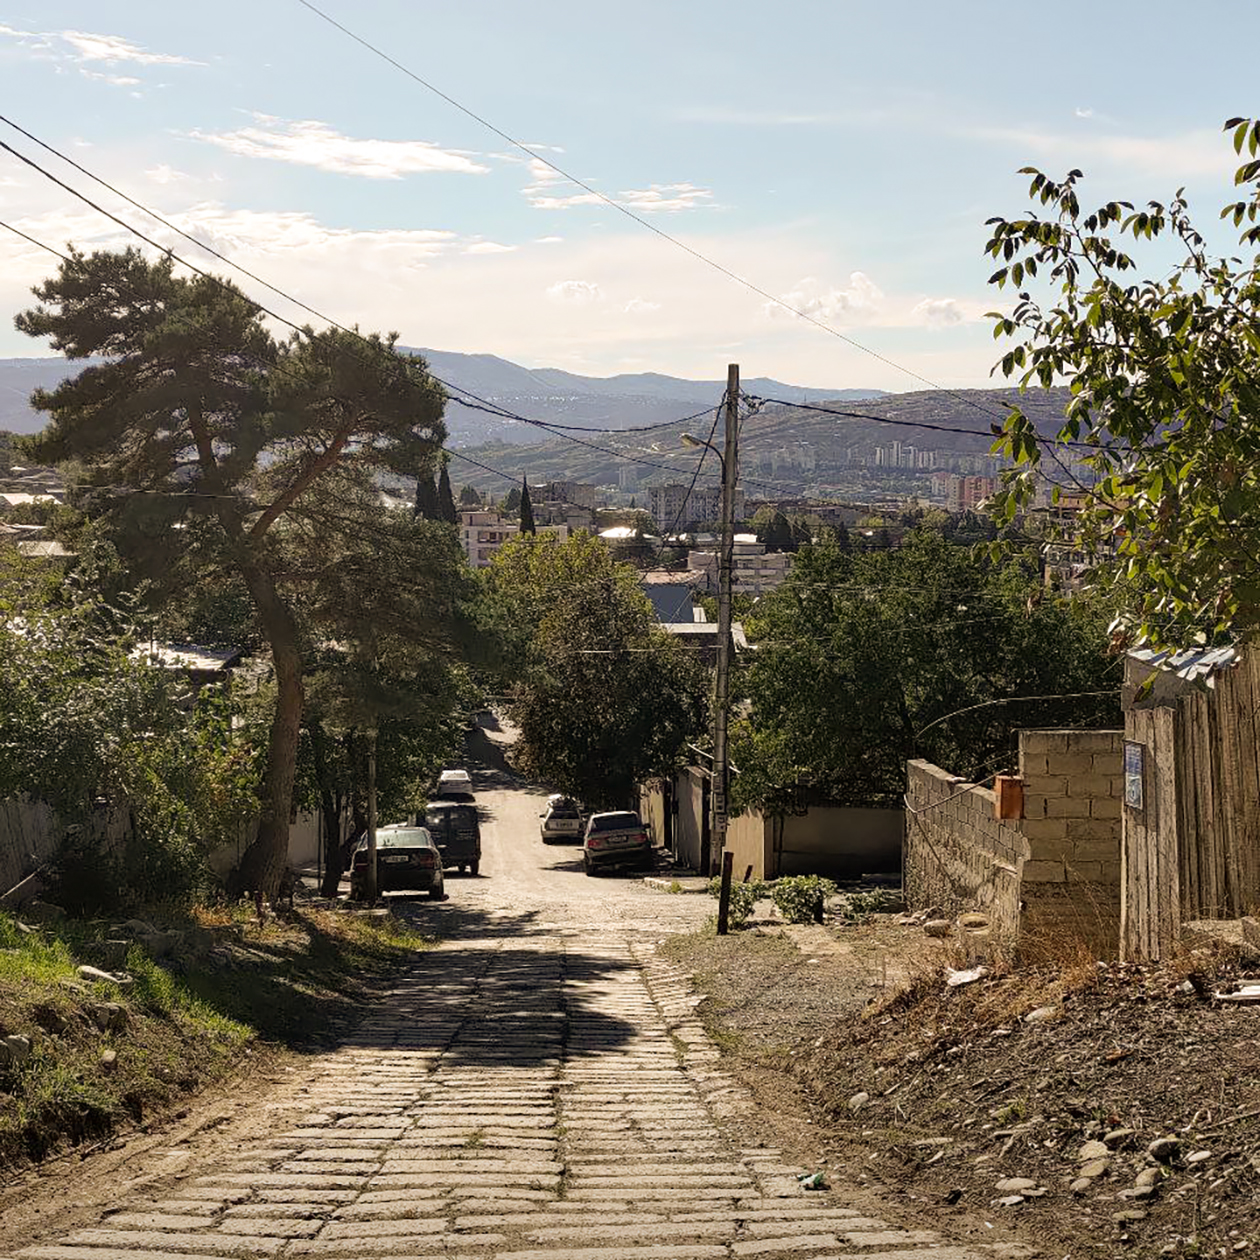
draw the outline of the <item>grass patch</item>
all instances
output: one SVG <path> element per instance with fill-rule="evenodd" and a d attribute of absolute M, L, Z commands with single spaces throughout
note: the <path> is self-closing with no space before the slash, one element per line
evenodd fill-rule
<path fill-rule="evenodd" d="M 127 950 L 125 968 L 131 983 L 84 982 L 77 970 L 82 961 L 97 965 L 103 941 L 121 934 L 115 925 L 66 920 L 33 929 L 0 912 L 0 1038 L 18 1038 L 15 1055 L 0 1048 L 0 1171 L 41 1159 L 66 1146 L 107 1138 L 124 1125 L 143 1123 L 193 1092 L 225 1077 L 246 1063 L 254 1042 L 303 1049 L 318 1035 L 328 1035 L 355 1010 L 370 983 L 431 942 L 390 916 L 356 916 L 326 911 L 300 912 L 259 925 L 245 910 L 199 910 L 171 926 L 212 934 L 211 948 L 156 961 L 139 943 Z"/>

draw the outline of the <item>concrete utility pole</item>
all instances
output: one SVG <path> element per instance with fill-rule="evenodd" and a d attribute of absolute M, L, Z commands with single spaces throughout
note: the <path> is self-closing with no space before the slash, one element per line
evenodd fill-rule
<path fill-rule="evenodd" d="M 375 902 L 378 896 L 377 845 L 376 757 L 376 734 L 374 730 L 369 738 L 367 776 L 368 853 L 367 876 L 365 886 L 368 902 Z"/>
<path fill-rule="evenodd" d="M 725 437 L 722 464 L 721 535 L 719 546 L 718 634 L 713 736 L 714 750 L 711 791 L 711 840 L 710 871 L 720 871 L 725 847 L 728 807 L 727 791 L 729 778 L 728 752 L 729 687 L 732 643 L 731 616 L 734 540 L 735 490 L 738 474 L 738 454 L 737 450 L 740 396 L 740 371 L 738 363 L 728 366 L 725 412 Z"/>

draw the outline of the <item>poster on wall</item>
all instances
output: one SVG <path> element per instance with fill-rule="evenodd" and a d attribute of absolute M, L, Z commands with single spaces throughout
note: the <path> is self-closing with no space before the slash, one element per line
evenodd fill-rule
<path fill-rule="evenodd" d="M 1140 811 L 1144 808 L 1144 779 L 1145 745 L 1131 741 L 1124 741 L 1124 802 L 1129 808 Z"/>

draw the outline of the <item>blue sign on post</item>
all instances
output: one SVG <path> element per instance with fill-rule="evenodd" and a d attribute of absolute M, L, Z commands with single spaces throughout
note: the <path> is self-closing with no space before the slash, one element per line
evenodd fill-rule
<path fill-rule="evenodd" d="M 1131 741 L 1124 741 L 1124 799 L 1126 806 L 1139 811 L 1144 809 L 1144 779 L 1145 745 Z"/>

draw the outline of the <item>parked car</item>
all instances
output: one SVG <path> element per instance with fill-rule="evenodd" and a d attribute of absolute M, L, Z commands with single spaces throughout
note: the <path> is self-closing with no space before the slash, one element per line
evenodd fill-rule
<path fill-rule="evenodd" d="M 466 770 L 458 769 L 441 771 L 434 795 L 439 798 L 460 797 L 472 798 L 474 793 L 471 779 Z"/>
<path fill-rule="evenodd" d="M 653 862 L 653 849 L 649 835 L 638 814 L 630 811 L 595 813 L 588 820 L 583 841 L 583 862 L 586 875 L 594 875 L 597 869 L 627 865 L 636 865 L 650 868 Z"/>
<path fill-rule="evenodd" d="M 481 838 L 478 808 L 470 796 L 464 799 L 442 798 L 433 800 L 416 818 L 416 823 L 428 829 L 441 854 L 445 867 L 458 867 L 461 873 L 467 870 L 476 876 L 479 872 L 481 849 Z"/>
<path fill-rule="evenodd" d="M 440 900 L 445 896 L 442 857 L 429 831 L 421 826 L 397 825 L 377 829 L 377 893 L 404 891 L 427 892 L 431 899 Z M 365 897 L 368 862 L 368 839 L 364 837 L 354 855 L 351 874 L 351 900 L 361 900 Z"/>
<path fill-rule="evenodd" d="M 540 830 L 542 842 L 546 844 L 569 841 L 580 841 L 583 837 L 583 821 L 581 807 L 570 798 L 558 794 L 549 797 L 546 809 L 540 814 L 541 824 Z"/>

